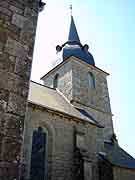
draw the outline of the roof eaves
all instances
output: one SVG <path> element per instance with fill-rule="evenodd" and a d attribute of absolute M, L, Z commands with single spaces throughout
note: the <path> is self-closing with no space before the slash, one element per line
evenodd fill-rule
<path fill-rule="evenodd" d="M 94 65 L 91 65 L 84 61 L 84 60 L 74 56 L 74 54 L 73 56 L 72 54 L 63 61 L 56 66 L 44 75 L 39 79 L 42 80 L 46 77 L 49 76 L 50 73 L 54 71 L 58 68 L 59 68 L 63 65 L 68 62 L 71 57 L 78 58 L 76 59 L 82 60 L 80 62 L 84 63 L 92 67 L 93 68 L 94 68 L 106 74 L 106 75 L 110 75 L 110 74 L 103 70 Z"/>
<path fill-rule="evenodd" d="M 52 72 L 56 70 L 56 69 L 61 67 L 63 65 L 68 62 L 69 58 L 68 58 L 64 61 L 63 61 L 56 66 L 44 75 L 39 79 L 42 80 L 46 77 Z"/>
<path fill-rule="evenodd" d="M 125 151 L 118 145 L 121 150 L 129 156 L 128 159 L 129 157 L 134 159 L 134 165 L 132 164 L 123 164 L 120 162 L 110 161 L 112 160 L 108 157 L 110 156 L 105 155 L 107 156 L 103 156 L 103 158 L 107 160 L 109 162 L 111 162 L 109 163 L 113 165 L 113 166 L 127 169 L 135 169 L 135 159 Z M 113 143 L 109 141 L 106 141 L 103 143 L 108 144 L 111 146 L 115 146 L 114 145 Z M 113 155 L 112 153 L 112 157 L 113 159 Z M 108 154 L 107 151 L 106 154 Z"/>
<path fill-rule="evenodd" d="M 86 119 L 80 118 L 70 114 L 66 113 L 62 111 L 56 110 L 58 109 L 51 108 L 47 106 L 41 104 L 35 103 L 29 100 L 28 99 L 28 103 L 39 106 L 40 107 L 50 110 L 54 111 L 58 113 L 62 113 L 64 115 L 77 119 L 81 121 L 89 123 L 97 127 L 101 128 L 99 125 L 93 122 Z"/>
<path fill-rule="evenodd" d="M 82 59 L 74 56 L 72 55 L 70 56 L 75 57 L 75 60 L 79 60 L 77 59 L 81 60 L 78 62 L 81 62 L 90 66 L 93 68 L 94 68 L 106 74 L 106 75 L 110 75 L 110 74 L 103 70 L 94 65 L 92 65 L 86 62 Z M 69 57 L 68 56 L 68 58 L 69 58 Z"/>
<path fill-rule="evenodd" d="M 56 89 L 52 87 L 49 87 L 39 83 L 32 80 L 29 81 L 40 86 L 51 89 L 55 91 L 56 91 Z"/>

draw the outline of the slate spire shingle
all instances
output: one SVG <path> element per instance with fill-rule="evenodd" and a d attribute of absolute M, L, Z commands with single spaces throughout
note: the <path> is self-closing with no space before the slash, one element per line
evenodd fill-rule
<path fill-rule="evenodd" d="M 59 57 L 60 60 L 60 58 L 64 61 L 70 57 L 73 56 L 87 63 L 95 66 L 95 62 L 93 57 L 91 53 L 88 51 L 89 47 L 87 44 L 83 45 L 82 44 L 80 41 L 78 33 L 74 22 L 74 19 L 71 13 L 71 20 L 69 32 L 68 39 L 63 45 L 62 43 L 62 46 L 57 45 L 56 48 L 57 54 L 62 51 L 62 52 Z"/>
<path fill-rule="evenodd" d="M 80 42 L 79 36 L 74 22 L 73 16 L 71 14 L 71 21 L 69 34 L 68 39 L 68 41 L 71 41 Z"/>

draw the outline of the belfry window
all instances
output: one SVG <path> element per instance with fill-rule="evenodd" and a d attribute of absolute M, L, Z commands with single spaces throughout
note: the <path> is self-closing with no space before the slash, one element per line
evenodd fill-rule
<path fill-rule="evenodd" d="M 58 84 L 59 74 L 56 74 L 53 81 L 53 88 L 55 88 L 55 90 L 58 86 Z"/>
<path fill-rule="evenodd" d="M 94 75 L 90 72 L 88 74 L 88 82 L 89 88 L 94 89 L 95 89 L 95 79 Z"/>
<path fill-rule="evenodd" d="M 32 146 L 31 161 L 30 176 L 32 180 L 45 180 L 45 164 L 46 158 L 45 160 L 46 152 L 46 134 L 43 130 L 42 127 L 37 127 L 39 128 L 33 131 Z"/>

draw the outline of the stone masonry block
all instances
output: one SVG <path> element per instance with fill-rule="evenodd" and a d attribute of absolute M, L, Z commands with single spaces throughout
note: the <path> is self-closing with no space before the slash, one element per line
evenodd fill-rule
<path fill-rule="evenodd" d="M 32 17 L 36 17 L 36 11 L 35 10 L 28 7 L 26 7 L 24 11 L 24 16 L 28 18 Z"/>
<path fill-rule="evenodd" d="M 0 28 L 0 37 L 1 47 L 3 43 L 3 47 L 4 46 L 7 39 L 7 31 L 5 31 L 5 29 L 1 27 Z M 0 17 L 1 19 L 1 14 Z"/>
<path fill-rule="evenodd" d="M 0 111 L 0 127 L 4 127 L 5 122 L 4 118 L 4 114 L 3 111 Z M 0 130 L 0 135 L 2 133 Z"/>
<path fill-rule="evenodd" d="M 4 77 L 0 79 L 0 90 L 2 89 L 6 91 L 4 92 L 9 91 L 15 93 L 16 93 L 21 96 L 23 97 L 27 97 L 29 86 L 29 81 L 27 79 L 29 78 L 24 78 L 18 76 L 18 75 L 11 73 L 7 73 L 9 72 L 3 71 L 1 69 L 0 74 L 0 76 L 2 76 Z M 1 98 L 5 97 L 2 94 Z M 7 94 L 6 92 L 5 95 L 7 95 Z M 9 96 L 5 96 L 7 97 Z"/>
<path fill-rule="evenodd" d="M 1 53 L 3 54 L 0 54 L 0 69 L 4 70 L 2 71 L 13 72 L 14 71 L 15 63 L 15 59 L 10 57 L 9 56 L 9 55 L 5 53 Z"/>
<path fill-rule="evenodd" d="M 0 19 L 4 21 L 10 21 L 10 18 L 12 17 L 5 15 L 7 14 L 4 14 L 0 12 Z"/>
<path fill-rule="evenodd" d="M 14 160 L 14 162 L 18 163 L 17 162 L 20 158 L 20 149 L 21 151 L 20 147 L 21 149 L 20 145 L 21 141 L 20 143 L 19 140 L 14 138 L 15 137 L 8 137 L 4 139 L 3 149 L 2 154 L 2 159 L 3 161 L 7 161 L 9 162 Z"/>
<path fill-rule="evenodd" d="M 25 81 L 25 79 L 20 77 L 16 75 L 11 73 L 8 73 L 5 71 L 2 72 L 1 70 L 0 75 L 4 75 L 3 79 L 0 79 L 0 96 L 1 100 L 4 101 L 2 100 L 6 101 L 7 100 L 3 97 L 9 98 L 8 97 L 6 92 L 9 91 L 15 93 L 16 93 L 21 96 L 27 98 L 28 91 L 29 87 L 29 82 L 27 81 Z M 5 94 L 7 96 L 3 96 L 3 93 L 1 91 L 2 91 L 5 90 Z"/>
<path fill-rule="evenodd" d="M 10 38 L 9 38 L 6 44 L 5 51 L 6 52 L 10 54 L 11 55 L 19 57 L 25 57 L 27 54 L 28 47 L 26 46 L 24 46 L 15 40 L 14 40 Z"/>
<path fill-rule="evenodd" d="M 28 81 L 25 80 L 29 79 L 24 77 L 23 78 L 17 75 L 12 73 L 8 73 L 8 77 L 7 86 L 9 91 L 12 92 L 17 93 L 17 94 L 22 96 L 25 97 L 26 97 L 26 94 L 23 92 L 26 91 L 26 87 L 28 89 L 29 86 L 27 85 L 29 84 Z"/>
<path fill-rule="evenodd" d="M 16 26 L 10 25 L 10 23 L 8 19 L 4 19 L 2 15 L 2 18 L 0 13 L 0 19 L 2 19 L 6 22 L 5 23 L 4 25 L 0 27 L 0 42 L 4 44 L 4 46 L 8 38 L 9 37 L 13 39 L 17 40 L 20 32 L 19 32 L 18 28 L 14 27 Z"/>
<path fill-rule="evenodd" d="M 8 98 L 9 96 L 9 92 L 7 90 L 1 89 L 0 90 L 0 110 L 5 111 L 7 107 Z"/>
<path fill-rule="evenodd" d="M 23 10 L 12 5 L 8 8 L 15 13 L 22 15 L 23 14 Z"/>
<path fill-rule="evenodd" d="M 10 11 L 6 8 L 0 6 L 0 12 L 9 16 L 11 16 L 12 12 L 11 14 L 11 11 Z"/>
<path fill-rule="evenodd" d="M 0 6 L 6 8 L 10 7 L 9 6 L 9 5 L 8 1 L 6 1 L 2 0 L 1 2 L 0 0 Z"/>
<path fill-rule="evenodd" d="M 18 164 L 14 162 L 10 163 L 6 162 L 0 162 L 0 180 L 13 180 L 17 179 L 19 171 L 19 165 Z"/>
<path fill-rule="evenodd" d="M 30 49 L 32 49 L 33 52 L 33 45 L 35 38 L 34 33 L 35 35 L 35 30 L 37 30 L 33 27 L 35 27 L 36 22 L 32 21 L 32 19 L 35 19 L 36 21 L 36 17 L 31 17 L 33 18 L 28 19 L 25 21 L 25 25 L 22 31 L 21 32 L 20 39 L 23 44 L 29 45 Z"/>
<path fill-rule="evenodd" d="M 4 112 L 0 111 L 0 134 L 2 134 L 6 136 L 7 137 L 11 137 L 22 140 L 23 138 L 23 118 L 22 118 L 18 116 L 7 113 L 2 113 Z"/>
<path fill-rule="evenodd" d="M 20 30 L 21 32 L 20 28 L 15 25 L 12 24 L 10 20 L 5 20 L 5 21 L 4 25 L 3 25 L 6 30 L 7 27 L 8 36 L 13 39 L 18 40 L 20 36 Z"/>
<path fill-rule="evenodd" d="M 16 95 L 18 94 L 10 93 L 9 98 L 8 107 L 7 111 L 10 113 L 12 113 L 20 116 L 24 116 L 25 114 L 26 100 L 26 98 L 21 98 L 23 97 Z"/>
<path fill-rule="evenodd" d="M 7 106 L 7 102 L 3 100 L 0 100 L 0 110 L 6 111 L 5 110 Z"/>
<path fill-rule="evenodd" d="M 2 54 L 3 47 L 4 47 L 3 43 L 0 42 L 0 54 Z"/>
<path fill-rule="evenodd" d="M 24 28 L 23 27 L 25 23 L 26 19 L 25 17 L 18 14 L 14 14 L 12 18 L 12 24 L 13 24 L 20 28 Z"/>
<path fill-rule="evenodd" d="M 1 155 L 1 151 L 3 140 L 3 135 L 0 131 L 0 153 Z M 1 129 L 1 128 L 0 127 L 0 129 Z"/>
<path fill-rule="evenodd" d="M 21 58 L 16 58 L 15 70 L 15 74 L 16 73 L 20 76 L 29 78 L 30 77 L 31 67 L 31 60 L 30 60 L 26 57 L 27 58 L 23 58 L 19 57 Z"/>
<path fill-rule="evenodd" d="M 6 71 L 2 71 L 0 68 L 0 77 L 4 77 L 2 78 L 0 78 L 0 89 L 8 89 L 7 86 L 7 85 L 8 84 L 4 83 L 8 81 L 8 75 L 4 72 Z"/>
<path fill-rule="evenodd" d="M 21 140 L 23 136 L 23 118 L 22 118 L 18 116 L 7 113 L 5 113 L 4 119 L 5 123 L 4 124 L 5 132 L 6 136 L 10 137 L 14 137 L 18 139 L 20 138 Z"/>

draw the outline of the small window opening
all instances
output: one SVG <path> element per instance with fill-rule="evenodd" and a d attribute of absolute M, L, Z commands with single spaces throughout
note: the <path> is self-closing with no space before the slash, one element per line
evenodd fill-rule
<path fill-rule="evenodd" d="M 58 82 L 59 74 L 56 74 L 54 78 L 53 84 L 53 88 L 55 88 L 55 90 L 58 86 Z"/>
<path fill-rule="evenodd" d="M 89 86 L 91 89 L 95 89 L 95 79 L 94 75 L 90 72 L 88 74 L 88 82 Z"/>

